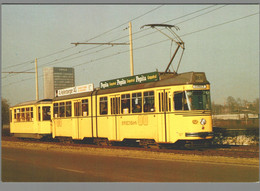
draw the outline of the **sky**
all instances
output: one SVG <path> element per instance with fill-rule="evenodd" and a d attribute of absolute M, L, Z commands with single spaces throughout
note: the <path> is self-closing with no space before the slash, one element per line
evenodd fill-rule
<path fill-rule="evenodd" d="M 178 26 L 180 30 L 175 31 L 185 43 L 185 49 L 178 73 L 189 72 L 205 72 L 208 80 L 211 85 L 211 100 L 216 103 L 223 104 L 228 96 L 253 101 L 259 97 L 259 5 L 226 5 L 222 4 L 188 5 L 108 5 L 32 5 L 22 4 L 18 5 L 2 5 L 1 30 L 2 37 L 1 66 L 1 97 L 7 99 L 11 105 L 35 99 L 35 73 L 23 73 L 15 74 L 2 72 L 34 72 L 34 61 L 37 57 L 39 82 L 39 98 L 43 99 L 43 67 L 75 67 L 76 85 L 81 85 L 93 83 L 96 88 L 101 81 L 130 76 L 130 58 L 128 45 L 117 45 L 113 46 L 103 45 L 80 45 L 76 46 L 70 43 L 80 42 L 105 43 L 110 42 L 129 43 L 128 21 L 132 22 L 133 43 L 134 75 L 138 74 L 165 70 L 176 47 L 175 43 L 165 36 L 154 29 L 148 27 L 140 29 L 145 24 L 168 24 Z M 176 69 L 181 50 L 171 65 Z"/>

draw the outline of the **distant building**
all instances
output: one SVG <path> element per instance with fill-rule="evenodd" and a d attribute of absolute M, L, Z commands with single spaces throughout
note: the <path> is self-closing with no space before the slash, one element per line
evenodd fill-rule
<path fill-rule="evenodd" d="M 55 67 L 52 67 L 48 68 L 44 68 L 43 72 L 44 74 L 44 99 L 51 99 L 55 97 L 55 94 L 56 90 L 62 89 L 75 86 L 75 79 L 74 68 Z"/>

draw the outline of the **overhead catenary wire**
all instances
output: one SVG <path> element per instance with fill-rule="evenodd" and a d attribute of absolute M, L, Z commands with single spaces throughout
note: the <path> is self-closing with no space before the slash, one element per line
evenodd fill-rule
<path fill-rule="evenodd" d="M 35 79 L 35 77 L 29 77 L 31 78 L 26 78 L 21 80 L 17 82 L 12 82 L 8 84 L 3 86 L 4 87 L 8 85 L 9 86 L 15 84 L 16 84 L 29 80 Z M 40 78 L 44 76 L 42 75 L 41 75 L 37 77 L 39 77 Z"/>
<path fill-rule="evenodd" d="M 142 14 L 124 23 L 119 25 L 119 26 L 113 28 L 98 35 L 87 40 L 85 41 L 88 42 L 99 37 L 112 31 L 122 26 L 131 21 L 137 20 L 138 19 L 164 6 L 165 5 L 161 5 L 159 6 L 158 6 L 149 11 Z M 75 48 L 75 46 L 71 46 L 69 47 L 55 52 L 44 56 L 38 57 L 38 60 L 52 56 L 66 51 L 71 49 Z M 2 69 L 7 69 L 22 65 L 30 63 L 34 63 L 34 59 L 31 60 L 17 64 L 10 66 L 8 66 Z"/>
<path fill-rule="evenodd" d="M 41 64 L 41 68 L 43 65 L 46 66 L 54 65 L 56 62 L 56 64 L 63 59 L 73 56 L 77 54 L 80 54 L 87 51 L 98 48 L 99 47 L 103 45 L 99 45 L 88 49 L 77 52 L 55 60 L 49 62 L 42 65 Z M 217 5 L 213 5 L 193 12 L 187 14 L 164 22 L 163 23 L 171 22 L 171 21 L 183 18 L 194 14 L 208 9 L 213 7 Z M 203 15 L 207 14 L 216 10 L 224 7 L 226 5 L 219 7 L 218 7 L 215 9 L 211 10 L 207 12 L 194 17 L 178 23 L 177 24 L 181 23 L 186 22 L 193 19 Z M 112 47 L 107 47 L 103 49 L 98 51 L 83 55 L 79 56 L 80 57 L 75 57 L 71 59 L 64 60 L 64 61 L 68 61 L 74 59 L 85 56 L 102 51 Z M 159 6 L 133 19 L 131 21 L 135 20 L 151 12 L 161 7 L 162 6 Z M 135 39 L 136 40 L 152 34 L 156 33 L 156 30 L 155 32 L 149 33 Z M 128 37 L 128 35 L 121 37 L 113 40 L 111 41 L 116 41 L 122 39 L 126 37 Z M 61 52 L 66 50 L 65 49 L 63 50 L 46 56 L 45 57 Z M 148 29 L 144 29 L 144 30 L 133 33 L 133 35 L 134 35 Z M 127 23 L 127 22 L 117 27 L 113 28 L 113 30 L 122 26 Z M 23 72 L 29 71 L 34 69 L 35 68 L 31 68 L 26 70 Z M 112 31 L 112 29 L 103 33 L 101 34 L 105 34 L 111 31 Z M 6 76 L 3 78 L 15 76 L 13 75 L 9 76 Z M 93 38 L 94 39 L 101 35 L 99 35 Z M 42 58 L 44 57 L 39 57 Z M 68 49 L 70 49 L 69 47 Z"/>
<path fill-rule="evenodd" d="M 67 48 L 44 56 L 38 58 L 38 60 L 49 57 L 56 54 L 64 52 L 73 48 L 75 48 L 75 46 L 73 46 L 68 48 Z M 138 16 L 131 20 L 130 21 L 133 21 L 142 17 L 162 7 L 164 5 L 160 5 L 145 13 Z M 127 22 L 122 24 L 117 27 L 111 29 L 103 33 L 88 40 L 89 41 L 99 37 L 116 29 L 124 25 L 129 22 L 128 20 Z M 82 53 L 83 52 L 97 48 L 103 45 L 99 45 L 97 46 L 93 48 L 93 47 L 89 49 L 77 52 L 78 53 L 71 54 L 68 56 L 63 57 L 62 59 L 78 54 Z M 5 69 L 11 68 L 16 66 L 20 66 L 24 64 L 33 63 L 34 63 L 34 60 L 30 61 L 29 61 L 14 65 L 4 68 Z M 12 77 L 18 74 L 20 74 L 18 73 L 12 73 L 11 75 L 9 74 L 0 78 L 4 79 L 10 77 Z M 53 63 L 61 59 L 54 59 L 56 60 L 47 63 L 46 65 L 53 65 L 50 63 Z M 35 68 L 32 68 L 25 70 L 21 72 L 20 73 L 25 73 L 26 72 L 34 69 Z"/>
<path fill-rule="evenodd" d="M 192 34 L 207 30 L 213 28 L 221 26 L 227 24 L 237 21 L 253 16 L 259 14 L 259 12 L 258 12 L 256 13 L 255 13 L 248 15 L 232 20 L 222 23 L 212 26 L 207 27 L 199 30 L 188 33 L 186 33 L 185 35 L 181 35 L 184 36 L 190 35 Z"/>
<path fill-rule="evenodd" d="M 188 33 L 179 36 L 183 37 L 196 33 L 200 32 L 213 28 L 227 24 L 240 20 L 253 16 L 259 14 L 259 12 L 258 12 L 256 13 L 255 13 L 248 15 L 235 19 L 221 23 L 198 30 Z M 75 67 L 77 67 L 81 65 L 86 64 L 103 59 L 114 56 L 120 54 L 125 53 L 130 51 L 128 50 L 126 51 L 118 52 L 118 53 L 110 55 L 93 60 L 76 65 L 72 66 Z M 164 40 L 163 40 L 150 44 L 140 47 L 133 49 L 136 50 L 150 46 L 158 44 L 164 42 L 168 41 L 168 39 Z M 21 81 L 17 82 L 11 83 L 9 84 L 3 86 L 5 86 L 17 83 L 20 83 Z M 32 79 L 34 78 L 28 78 L 30 79 L 25 79 L 27 80 Z M 40 77 L 42 77 L 41 75 Z M 23 81 L 25 81 L 24 79 Z"/>
<path fill-rule="evenodd" d="M 37 60 L 49 57 L 56 54 L 64 52 L 70 49 L 74 48 L 74 46 L 71 46 L 71 47 L 63 49 L 59 51 L 57 51 L 53 53 L 37 58 L 39 59 Z M 19 66 L 30 63 L 34 63 L 34 59 L 33 59 L 29 61 L 28 61 L 13 65 L 9 66 L 8 66 L 2 69 L 7 69 Z"/>
<path fill-rule="evenodd" d="M 198 10 L 184 15 L 174 18 L 164 22 L 162 22 L 163 24 L 171 22 L 175 20 L 176 20 L 192 15 L 197 13 L 211 8 L 216 6 L 218 5 L 214 5 L 204 8 Z M 225 7 L 223 6 L 227 6 L 225 5 L 220 7 L 219 7 L 215 9 L 211 10 L 206 13 L 204 13 L 198 16 L 188 19 L 187 21 L 189 20 L 193 20 L 191 19 L 196 18 L 203 15 L 207 14 L 216 10 Z M 135 35 L 139 33 L 143 33 L 145 31 L 149 30 L 148 28 L 146 29 L 140 30 L 136 32 L 133 33 L 133 35 Z M 148 35 L 150 35 L 158 32 L 156 31 L 149 33 Z M 177 25 L 183 22 L 178 22 L 180 23 L 175 23 L 175 25 Z M 121 39 L 122 38 L 123 38 L 128 36 L 124 36 L 118 39 L 117 40 Z M 147 35 L 142 35 L 144 36 L 139 37 L 141 38 Z"/>
<path fill-rule="evenodd" d="M 164 5 L 161 5 L 143 14 L 138 16 L 133 19 L 129 20 L 128 21 L 124 23 L 119 25 L 119 26 L 113 28 L 98 35 L 92 38 L 85 41 L 86 42 L 88 42 L 99 37 L 112 31 L 125 25 L 128 24 L 128 23 L 140 18 L 158 9 L 162 7 Z"/>
<path fill-rule="evenodd" d="M 259 14 L 259 12 L 257 13 L 251 14 L 240 18 L 229 21 L 215 25 L 202 29 L 188 33 L 181 35 L 179 36 L 181 37 L 190 35 L 196 33 L 204 31 L 209 29 L 214 28 L 218 26 L 224 25 L 229 23 L 237 21 L 248 17 L 253 16 L 257 14 Z M 113 54 L 103 57 L 93 60 L 79 64 L 73 66 L 73 67 L 77 67 L 81 65 L 89 63 L 103 59 L 114 56 L 120 54 L 125 53 L 130 51 L 128 50 L 124 51 L 123 51 Z M 168 41 L 168 39 L 166 39 L 153 43 L 139 47 L 138 47 L 133 50 L 137 50 L 151 46 L 164 42 Z"/>
<path fill-rule="evenodd" d="M 197 13 L 201 11 L 204 11 L 205 10 L 213 7 L 217 5 L 212 5 L 214 6 L 211 6 L 201 9 L 185 15 L 172 19 L 168 21 L 162 23 L 165 23 L 175 20 L 186 17 L 187 16 Z M 130 35 L 127 35 L 123 36 L 113 40 L 111 41 L 115 41 L 120 40 L 129 36 Z M 136 35 L 136 34 L 144 32 L 146 30 L 147 30 L 149 29 L 146 29 L 142 30 L 132 33 L 134 34 L 132 35 Z M 223 6 L 218 8 L 217 8 L 206 13 L 209 13 L 216 10 L 225 7 Z M 152 34 L 157 32 L 151 32 L 153 33 L 149 33 Z M 109 48 L 108 46 L 107 48 L 103 48 L 105 49 Z M 190 21 L 192 19 L 191 17 Z M 146 36 L 145 34 L 144 36 Z M 96 48 L 95 46 L 94 48 Z"/>
<path fill-rule="evenodd" d="M 176 23 L 174 24 L 177 25 L 182 24 L 182 23 L 193 20 L 193 19 L 197 18 L 206 14 L 208 14 L 212 12 L 222 8 L 226 6 L 225 4 L 224 6 L 218 7 L 205 13 L 203 13 L 194 17 L 187 19 L 187 20 Z M 162 23 L 167 23 L 172 21 L 175 20 L 186 17 L 199 12 L 199 11 L 195 11 L 195 12 L 190 13 L 181 17 L 178 17 L 174 19 L 169 20 L 165 22 Z M 157 33 L 157 31 L 153 31 L 153 32 L 140 36 L 134 39 L 137 40 L 144 37 L 149 36 L 153 34 Z M 200 10 L 200 11 L 204 11 L 205 10 L 213 7 L 214 6 L 209 6 L 211 7 L 204 8 Z M 136 34 L 142 31 L 138 31 L 138 32 L 132 34 Z M 146 30 L 148 29 L 143 29 Z M 164 28 L 163 30 L 165 30 Z"/>

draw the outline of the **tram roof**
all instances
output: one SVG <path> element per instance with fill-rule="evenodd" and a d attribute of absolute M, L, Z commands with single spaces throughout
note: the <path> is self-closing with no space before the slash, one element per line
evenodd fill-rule
<path fill-rule="evenodd" d="M 90 96 L 91 94 L 95 95 L 99 95 L 112 93 L 128 91 L 135 90 L 152 88 L 157 87 L 162 87 L 176 85 L 200 84 L 209 84 L 209 83 L 206 78 L 206 76 L 204 72 L 188 72 L 186 73 L 177 74 L 171 73 L 159 73 L 159 80 L 154 82 L 141 83 L 136 85 L 131 85 L 119 87 L 104 89 L 96 89 L 92 92 L 88 92 L 57 97 L 54 98 L 53 101 L 65 100 L 66 99 L 71 99 Z"/>
<path fill-rule="evenodd" d="M 52 99 L 43 99 L 41 100 L 37 100 L 39 101 L 35 100 L 29 101 L 20 103 L 13 106 L 10 107 L 20 107 L 28 105 L 32 105 L 44 103 L 51 103 Z"/>

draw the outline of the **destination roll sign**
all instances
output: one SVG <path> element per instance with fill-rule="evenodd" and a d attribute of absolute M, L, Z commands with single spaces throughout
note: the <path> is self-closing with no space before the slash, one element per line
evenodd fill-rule
<path fill-rule="evenodd" d="M 119 87 L 123 86 L 132 85 L 143 83 L 158 81 L 159 80 L 159 76 L 158 72 L 151 72 L 153 73 L 148 73 L 132 76 L 121 78 L 105 81 L 101 81 L 100 84 L 100 88 L 103 89 Z"/>

